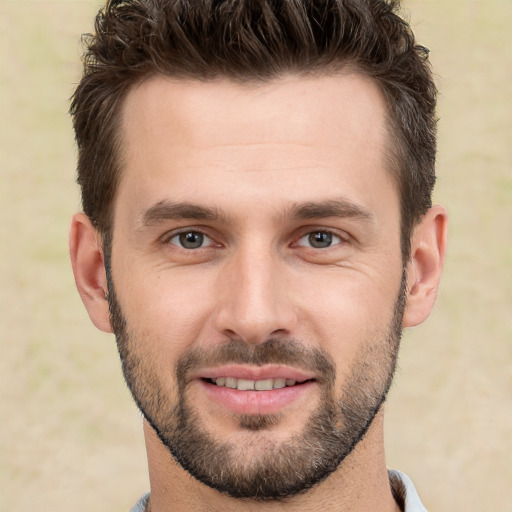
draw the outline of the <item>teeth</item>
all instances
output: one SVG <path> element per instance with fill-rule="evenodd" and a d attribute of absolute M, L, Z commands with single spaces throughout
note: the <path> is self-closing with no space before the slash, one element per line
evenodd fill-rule
<path fill-rule="evenodd" d="M 236 389 L 237 387 L 237 379 L 232 377 L 227 377 L 225 380 L 225 387 Z M 222 385 L 220 384 L 217 382 L 218 385 Z M 221 378 L 220 378 L 221 380 L 223 379 Z"/>
<path fill-rule="evenodd" d="M 246 391 L 247 390 L 251 390 L 266 391 L 274 389 L 280 389 L 286 387 L 294 386 L 297 382 L 292 379 L 286 379 L 282 378 L 258 380 L 257 381 L 245 379 L 239 379 L 231 377 L 220 377 L 214 380 L 217 386 Z"/>
<path fill-rule="evenodd" d="M 286 386 L 286 379 L 282 378 L 279 378 L 274 380 L 274 389 L 278 389 L 283 388 Z"/>
<path fill-rule="evenodd" d="M 255 388 L 255 381 L 248 380 L 244 379 L 238 379 L 237 389 L 240 390 L 254 390 Z"/>
<path fill-rule="evenodd" d="M 263 380 L 255 381 L 254 388 L 257 390 L 272 390 L 273 388 L 273 380 L 271 379 L 265 379 L 267 380 Z"/>

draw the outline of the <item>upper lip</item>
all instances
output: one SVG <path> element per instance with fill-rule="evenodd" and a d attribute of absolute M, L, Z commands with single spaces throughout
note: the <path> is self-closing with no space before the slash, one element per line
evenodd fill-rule
<path fill-rule="evenodd" d="M 205 368 L 191 374 L 191 380 L 196 379 L 215 379 L 221 377 L 231 377 L 240 379 L 255 380 L 253 381 L 282 378 L 301 382 L 315 378 L 315 373 L 283 365 L 268 364 L 260 367 L 242 364 L 230 364 L 211 368 Z"/>

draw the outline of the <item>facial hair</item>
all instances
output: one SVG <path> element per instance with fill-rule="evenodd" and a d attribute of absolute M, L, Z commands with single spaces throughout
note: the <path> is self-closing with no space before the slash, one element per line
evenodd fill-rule
<path fill-rule="evenodd" d="M 176 385 L 172 393 L 158 374 L 156 361 L 149 361 L 141 349 L 145 341 L 134 336 L 117 300 L 111 275 L 107 272 L 111 321 L 116 338 L 125 380 L 139 409 L 178 463 L 195 478 L 209 487 L 233 497 L 257 500 L 282 500 L 306 491 L 326 478 L 337 469 L 364 436 L 386 398 L 395 370 L 402 329 L 402 319 L 405 302 L 405 273 L 403 276 L 392 319 L 387 329 L 377 340 L 363 340 L 357 359 L 337 396 L 334 388 L 336 367 L 331 356 L 321 349 L 307 347 L 295 339 L 271 338 L 258 345 L 252 345 L 238 339 L 231 339 L 226 344 L 206 350 L 192 349 L 182 356 L 175 366 Z M 302 431 L 284 443 L 273 440 L 270 429 L 280 421 L 280 414 L 237 416 L 238 428 L 252 433 L 249 440 L 241 444 L 220 439 L 209 432 L 188 395 L 188 375 L 195 369 L 230 363 L 251 365 L 278 364 L 287 365 L 313 372 L 322 392 L 318 407 L 311 414 Z"/>

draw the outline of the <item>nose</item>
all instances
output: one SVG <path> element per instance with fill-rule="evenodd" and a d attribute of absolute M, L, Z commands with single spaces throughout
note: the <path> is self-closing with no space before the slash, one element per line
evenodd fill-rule
<path fill-rule="evenodd" d="M 249 344 L 255 344 L 262 343 L 273 336 L 289 336 L 295 328 L 297 320 L 297 315 L 288 289 L 286 273 L 283 267 L 284 263 L 268 249 L 248 248 L 239 253 L 227 263 L 220 277 L 219 288 L 218 306 L 216 316 L 216 327 L 223 335 L 232 339 L 237 338 Z"/>

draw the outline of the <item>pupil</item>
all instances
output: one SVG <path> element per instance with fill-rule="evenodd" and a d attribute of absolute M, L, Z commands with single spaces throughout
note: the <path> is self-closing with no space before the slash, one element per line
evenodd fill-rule
<path fill-rule="evenodd" d="M 332 243 L 332 234 L 325 232 L 316 232 L 309 235 L 309 241 L 312 247 L 319 248 L 324 248 L 329 247 Z"/>
<path fill-rule="evenodd" d="M 180 242 L 183 247 L 189 249 L 193 249 L 201 247 L 204 238 L 201 233 L 191 232 L 183 233 L 179 236 Z"/>

